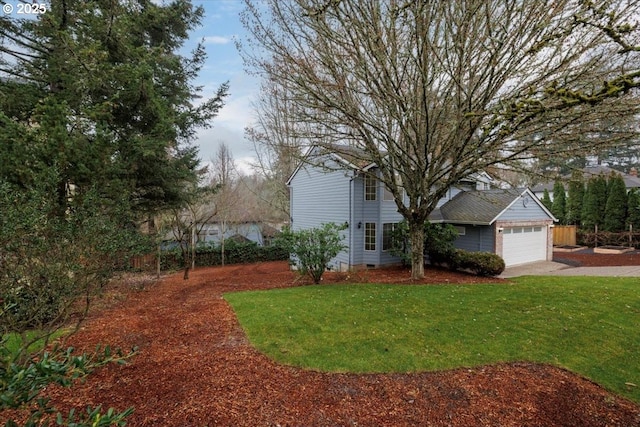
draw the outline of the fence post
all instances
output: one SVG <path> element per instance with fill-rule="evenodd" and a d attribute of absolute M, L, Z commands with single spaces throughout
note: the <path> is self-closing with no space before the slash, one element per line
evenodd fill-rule
<path fill-rule="evenodd" d="M 598 247 L 598 226 L 599 225 L 595 224 L 594 242 L 594 247 Z"/>

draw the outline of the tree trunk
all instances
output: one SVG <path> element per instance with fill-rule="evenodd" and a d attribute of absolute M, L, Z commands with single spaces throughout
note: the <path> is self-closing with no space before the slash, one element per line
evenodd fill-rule
<path fill-rule="evenodd" d="M 161 274 L 161 255 L 162 257 L 161 243 L 158 243 L 157 248 L 156 267 L 156 278 L 159 279 Z"/>
<path fill-rule="evenodd" d="M 225 267 L 225 231 L 226 233 L 225 221 L 222 221 L 221 224 L 221 265 Z"/>
<path fill-rule="evenodd" d="M 409 234 L 411 245 L 411 259 L 412 269 L 411 276 L 413 280 L 419 280 L 424 278 L 424 221 L 420 221 L 415 219 L 409 221 Z"/>
<path fill-rule="evenodd" d="M 191 231 L 191 269 L 195 269 L 196 246 L 195 228 L 196 224 L 194 219 Z"/>

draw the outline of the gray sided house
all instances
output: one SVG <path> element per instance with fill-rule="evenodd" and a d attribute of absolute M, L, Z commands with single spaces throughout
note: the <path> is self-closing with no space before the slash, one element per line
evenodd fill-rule
<path fill-rule="evenodd" d="M 348 226 L 343 232 L 344 243 L 348 248 L 331 261 L 330 267 L 342 271 L 361 268 L 372 268 L 399 263 L 400 259 L 390 254 L 391 234 L 396 224 L 403 220 L 391 195 L 382 184 L 363 172 L 375 173 L 377 167 L 373 164 L 356 164 L 355 160 L 334 153 L 320 154 L 312 148 L 308 156 L 322 156 L 312 163 L 302 163 L 294 172 L 288 182 L 290 197 L 291 227 L 294 231 L 318 227 L 329 222 Z M 477 174 L 451 188 L 430 217 L 431 222 L 454 224 L 460 235 L 455 243 L 457 247 L 472 251 L 486 251 L 495 253 L 503 257 L 507 266 L 552 259 L 552 235 L 551 228 L 555 219 L 529 189 L 515 190 L 490 190 L 491 178 L 485 174 Z"/>

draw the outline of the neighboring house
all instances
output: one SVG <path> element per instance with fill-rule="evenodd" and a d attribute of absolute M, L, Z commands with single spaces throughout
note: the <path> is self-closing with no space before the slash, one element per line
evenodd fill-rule
<path fill-rule="evenodd" d="M 291 193 L 290 205 L 292 230 L 315 228 L 329 222 L 348 225 L 342 236 L 349 250 L 340 253 L 331 263 L 331 267 L 342 271 L 354 268 L 375 267 L 397 263 L 401 260 L 390 253 L 391 235 L 395 225 L 403 219 L 399 213 L 391 195 L 379 182 L 363 172 L 376 173 L 375 164 L 356 165 L 354 160 L 338 154 L 323 154 L 319 162 L 301 164 L 294 172 L 288 182 Z M 431 222 L 449 223 L 455 225 L 460 235 L 455 243 L 457 247 L 473 251 L 487 251 L 496 253 L 504 258 L 507 266 L 542 260 L 552 260 L 552 225 L 555 219 L 530 190 L 490 190 L 490 177 L 485 174 L 477 174 L 451 188 L 430 217 Z M 313 156 L 320 152 L 312 149 L 309 155 Z"/>
<path fill-rule="evenodd" d="M 205 243 L 220 244 L 224 235 L 225 240 L 234 240 L 238 242 L 254 242 L 261 246 L 269 246 L 279 232 L 277 229 L 265 223 L 256 221 L 233 222 L 227 221 L 223 222 L 214 221 L 203 224 L 198 235 L 198 243 Z"/>
<path fill-rule="evenodd" d="M 610 176 L 612 173 L 621 175 L 624 181 L 627 192 L 635 188 L 640 188 L 640 179 L 636 168 L 631 168 L 628 174 L 615 170 L 606 166 L 598 165 L 591 166 L 588 166 L 582 169 L 584 182 L 587 183 L 591 177 L 602 175 L 606 178 Z M 538 184 L 532 188 L 533 193 L 539 198 L 542 198 L 546 188 L 551 200 L 553 200 L 553 195 L 554 181 L 549 181 Z M 566 191 L 568 189 L 568 183 L 571 177 L 569 174 L 561 178 Z"/>

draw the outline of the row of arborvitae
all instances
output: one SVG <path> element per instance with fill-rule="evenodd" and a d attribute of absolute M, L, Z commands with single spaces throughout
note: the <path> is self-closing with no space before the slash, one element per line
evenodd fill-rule
<path fill-rule="evenodd" d="M 627 192 L 622 176 L 614 173 L 606 177 L 602 175 L 593 176 L 586 183 L 581 171 L 574 171 L 566 189 L 561 181 L 556 181 L 553 190 L 554 198 L 552 202 L 548 190 L 543 193 L 542 202 L 563 225 L 575 225 L 591 229 L 597 225 L 600 230 L 615 232 L 626 230 L 630 225 L 635 229 L 640 229 L 640 193 L 637 188 Z"/>
<path fill-rule="evenodd" d="M 469 271 L 480 276 L 496 276 L 502 273 L 505 267 L 504 260 L 496 254 L 487 252 L 471 252 L 455 248 L 453 243 L 457 238 L 457 231 L 449 224 L 432 224 L 428 222 L 425 225 L 425 239 L 424 244 L 425 250 L 432 265 L 443 266 L 453 270 Z M 392 253 L 397 256 L 401 256 L 405 262 L 409 262 L 409 250 L 408 228 L 405 222 L 401 222 L 394 228 Z"/>

